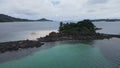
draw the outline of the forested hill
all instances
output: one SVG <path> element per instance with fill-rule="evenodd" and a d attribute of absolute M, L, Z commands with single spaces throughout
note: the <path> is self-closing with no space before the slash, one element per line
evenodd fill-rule
<path fill-rule="evenodd" d="M 15 18 L 7 15 L 1 14 L 0 15 L 0 22 L 8 22 L 21 21 L 33 21 L 31 20 L 25 19 Z"/>
<path fill-rule="evenodd" d="M 0 14 L 0 22 L 15 22 L 28 21 L 51 21 L 53 20 L 49 20 L 45 18 L 40 19 L 36 20 L 23 19 L 19 18 L 12 17 L 4 14 Z"/>

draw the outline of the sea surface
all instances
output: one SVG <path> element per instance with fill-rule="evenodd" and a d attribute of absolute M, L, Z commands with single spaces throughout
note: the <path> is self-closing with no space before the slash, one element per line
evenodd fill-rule
<path fill-rule="evenodd" d="M 15 51 L 3 53 L 0 54 L 0 68 L 120 68 L 120 39 L 116 38 L 111 38 L 113 39 L 96 40 L 92 41 L 63 41 L 44 43 L 46 44 L 39 48 L 37 48 L 21 49 L 17 51 Z M 32 40 L 36 40 L 36 38 L 42 37 L 49 34 L 49 33 L 53 31 L 57 31 L 59 27 L 59 22 L 9 22 L 7 23 L 0 23 L 0 42 L 15 41 L 20 40 L 24 40 L 28 39 Z M 106 22 L 102 21 L 104 22 L 94 22 L 95 25 L 100 28 L 102 28 L 104 29 L 97 31 L 101 33 L 114 34 L 120 34 L 120 22 Z"/>
<path fill-rule="evenodd" d="M 58 27 L 59 27 L 59 23 L 57 22 L 8 22 L 4 23 L 0 23 L 0 42 L 12 41 L 21 40 L 27 40 L 25 39 L 35 40 L 36 38 L 43 37 L 53 31 L 57 31 Z"/>

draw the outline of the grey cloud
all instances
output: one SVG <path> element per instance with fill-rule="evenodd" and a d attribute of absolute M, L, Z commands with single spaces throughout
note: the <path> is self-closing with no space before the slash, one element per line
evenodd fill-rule
<path fill-rule="evenodd" d="M 88 13 L 92 13 L 96 11 L 94 10 L 87 10 Z"/>
<path fill-rule="evenodd" d="M 120 11 L 119 13 L 120 9 L 119 7 L 120 5 L 120 0 L 69 0 L 69 1 L 67 0 L 0 0 L 0 13 L 8 14 L 9 15 L 18 17 L 35 19 L 35 18 L 39 19 L 38 18 L 46 17 L 56 19 L 71 19 L 88 18 L 101 18 L 112 17 L 112 18 L 120 16 Z M 55 5 L 52 4 L 53 1 Z M 60 5 L 57 5 L 58 4 Z M 56 5 L 58 6 L 55 6 Z"/>
<path fill-rule="evenodd" d="M 39 14 L 35 12 L 30 10 L 16 10 L 13 12 L 17 14 L 30 15 L 37 15 Z"/>
<path fill-rule="evenodd" d="M 109 0 L 88 0 L 88 3 L 91 4 L 103 4 L 109 2 Z"/>

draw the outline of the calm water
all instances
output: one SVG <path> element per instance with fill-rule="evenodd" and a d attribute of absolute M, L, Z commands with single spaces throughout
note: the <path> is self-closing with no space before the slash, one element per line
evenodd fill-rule
<path fill-rule="evenodd" d="M 0 42 L 11 41 L 19 40 L 34 39 L 37 37 L 38 39 L 38 37 L 42 37 L 46 35 L 46 34 L 50 34 L 48 33 L 52 31 L 57 31 L 57 29 L 59 25 L 59 23 L 57 22 L 11 22 L 13 23 L 10 22 L 8 23 L 0 23 Z"/>
<path fill-rule="evenodd" d="M 120 34 L 120 29 L 119 31 L 120 27 L 120 21 L 118 22 L 106 22 L 102 21 L 104 22 L 94 22 L 95 25 L 100 28 L 104 28 L 101 30 L 97 32 L 99 32 L 109 34 Z"/>
<path fill-rule="evenodd" d="M 120 39 L 114 38 L 110 40 L 104 40 L 86 41 L 66 41 L 46 43 L 46 44 L 39 48 L 26 49 L 22 49 L 18 51 L 9 52 L 3 53 L 5 54 L 0 54 L 0 68 L 120 68 L 120 44 L 119 46 Z M 59 23 L 57 22 L 22 22 L 17 23 L 8 23 L 0 24 L 0 40 L 1 42 L 6 41 L 29 39 L 34 39 L 38 37 L 43 36 L 47 34 L 52 31 L 56 31 L 58 27 Z M 99 31 L 99 32 L 104 33 L 120 34 L 120 30 L 119 29 L 120 23 L 118 22 L 95 22 L 96 27 L 100 27 L 104 29 Z"/>

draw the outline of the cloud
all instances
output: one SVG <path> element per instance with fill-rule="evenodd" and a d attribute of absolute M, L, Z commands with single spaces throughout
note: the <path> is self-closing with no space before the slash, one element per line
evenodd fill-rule
<path fill-rule="evenodd" d="M 60 3 L 60 1 L 58 0 L 54 0 L 50 2 L 55 6 L 59 5 Z"/>
<path fill-rule="evenodd" d="M 103 4 L 108 2 L 110 0 L 88 0 L 88 3 L 93 4 Z"/>
<path fill-rule="evenodd" d="M 48 18 L 58 20 L 77 20 L 87 18 L 93 18 L 91 19 L 98 18 L 120 18 L 120 11 L 119 13 L 120 9 L 119 7 L 120 5 L 120 0 L 0 0 L 0 13 L 2 13 L 10 15 L 16 17 L 32 19 L 46 18 Z"/>

